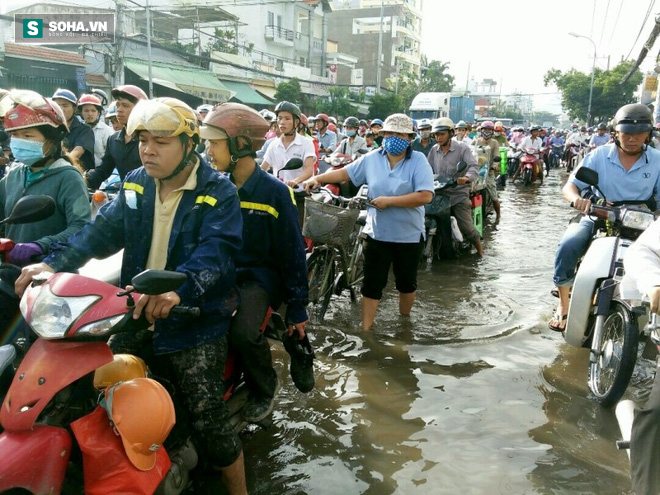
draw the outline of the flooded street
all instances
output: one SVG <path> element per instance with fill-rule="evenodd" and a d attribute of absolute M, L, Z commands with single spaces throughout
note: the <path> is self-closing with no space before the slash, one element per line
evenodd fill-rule
<path fill-rule="evenodd" d="M 288 375 L 288 357 L 278 344 L 273 348 L 283 386 L 276 404 L 275 423 L 271 428 L 243 435 L 249 492 L 255 494 L 367 494 L 464 493 L 473 494 L 580 493 L 609 494 L 628 493 L 630 488 L 628 458 L 614 446 L 619 434 L 613 411 L 603 409 L 590 398 L 587 385 L 587 350 L 572 348 L 545 326 L 557 300 L 550 295 L 554 249 L 572 214 L 559 193 L 567 174 L 554 170 L 542 187 L 508 186 L 502 193 L 502 221 L 495 226 L 489 218 L 485 238 L 486 257 L 469 256 L 452 262 L 437 262 L 430 271 L 420 270 L 418 299 L 410 319 L 400 317 L 393 287 L 388 290 L 371 333 L 359 331 L 359 308 L 346 297 L 334 298 L 324 324 L 309 329 L 316 352 L 316 389 L 308 395 L 297 392 Z"/>

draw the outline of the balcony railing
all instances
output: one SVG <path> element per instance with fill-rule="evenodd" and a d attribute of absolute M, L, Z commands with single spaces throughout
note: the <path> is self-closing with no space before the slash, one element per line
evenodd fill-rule
<path fill-rule="evenodd" d="M 287 29 L 274 25 L 265 25 L 265 31 L 264 35 L 267 40 L 280 41 L 280 40 L 287 41 L 293 43 L 295 34 L 294 31 Z"/>

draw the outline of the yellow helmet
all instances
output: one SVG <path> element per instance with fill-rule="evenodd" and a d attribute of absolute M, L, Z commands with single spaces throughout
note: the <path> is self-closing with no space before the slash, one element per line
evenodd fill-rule
<path fill-rule="evenodd" d="M 187 104 L 180 100 L 168 97 L 164 97 L 151 100 L 140 100 L 133 109 L 128 120 L 126 132 L 132 134 L 137 131 L 145 130 L 158 137 L 172 137 L 184 134 L 190 137 L 196 142 L 200 140 L 199 126 L 196 114 Z"/>
<path fill-rule="evenodd" d="M 122 440 L 127 457 L 136 468 L 143 471 L 147 471 L 153 468 L 156 462 L 156 452 L 162 445 L 175 423 L 175 412 L 173 403 L 167 390 L 157 381 L 147 378 L 137 378 L 108 387 L 105 392 L 105 400 L 101 403 L 107 413 L 109 418 Z"/>
<path fill-rule="evenodd" d="M 95 370 L 94 377 L 94 387 L 100 390 L 102 390 L 119 382 L 126 381 L 136 378 L 146 378 L 147 374 L 147 367 L 144 361 L 140 358 L 136 356 L 128 354 L 116 354 L 111 362 Z"/>

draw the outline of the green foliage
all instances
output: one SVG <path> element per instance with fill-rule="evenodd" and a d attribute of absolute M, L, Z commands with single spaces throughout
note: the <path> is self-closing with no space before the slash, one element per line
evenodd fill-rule
<path fill-rule="evenodd" d="M 555 126 L 559 124 L 559 115 L 546 111 L 533 111 L 531 117 L 531 122 L 541 126 L 545 122 L 551 122 L 552 125 Z"/>
<path fill-rule="evenodd" d="M 357 113 L 357 107 L 350 102 L 350 97 L 352 94 L 348 88 L 340 87 L 331 87 L 329 90 L 329 97 L 316 102 L 317 113 L 325 113 L 334 116 L 340 120 L 342 120 L 349 116 L 355 116 Z"/>
<path fill-rule="evenodd" d="M 299 80 L 294 77 L 290 80 L 279 84 L 274 97 L 277 102 L 284 101 L 288 101 L 296 104 L 300 106 L 303 102 L 303 97 Z"/>
<path fill-rule="evenodd" d="M 388 79 L 389 88 L 402 97 L 403 103 L 403 107 L 407 110 L 417 94 L 423 92 L 451 92 L 454 84 L 454 77 L 448 73 L 449 67 L 449 63 L 438 61 L 427 62 L 426 56 L 423 55 L 421 63 L 423 67 L 421 77 L 409 72 L 400 72 L 398 78 L 398 85 L 396 79 Z"/>
<path fill-rule="evenodd" d="M 191 54 L 197 54 L 197 49 L 196 45 L 192 43 L 186 44 L 181 44 L 179 41 L 175 42 L 163 40 L 159 40 L 158 43 L 163 47 L 172 49 L 175 51 L 180 51 L 185 52 Z"/>
<path fill-rule="evenodd" d="M 594 75 L 593 93 L 591 106 L 592 122 L 607 122 L 621 106 L 635 101 L 634 94 L 643 78 L 642 73 L 638 70 L 623 84 L 619 83 L 633 66 L 634 61 L 623 62 L 610 70 L 596 69 Z M 571 119 L 586 118 L 588 107 L 591 73 L 585 74 L 574 69 L 563 73 L 559 70 L 553 68 L 544 75 L 544 85 L 554 84 L 562 94 L 562 106 L 569 115 Z"/>
<path fill-rule="evenodd" d="M 217 51 L 225 53 L 238 54 L 238 48 L 235 37 L 235 33 L 233 30 L 229 29 L 224 30 L 220 28 L 215 28 L 214 38 L 207 44 L 208 51 Z"/>
<path fill-rule="evenodd" d="M 405 113 L 407 109 L 404 107 L 404 103 L 402 97 L 394 93 L 380 93 L 382 94 L 377 94 L 371 97 L 368 116 L 369 119 L 378 118 L 384 119 L 388 116 L 395 113 Z"/>

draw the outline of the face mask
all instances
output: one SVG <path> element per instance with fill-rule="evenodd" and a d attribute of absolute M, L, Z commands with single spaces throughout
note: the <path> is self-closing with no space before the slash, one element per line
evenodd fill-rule
<path fill-rule="evenodd" d="M 399 155 L 405 151 L 409 145 L 409 141 L 403 138 L 396 136 L 389 136 L 383 139 L 383 147 L 387 153 L 394 156 Z"/>
<path fill-rule="evenodd" d="M 493 131 L 487 130 L 489 131 L 483 130 L 485 131 L 481 131 L 481 136 L 485 139 L 489 139 L 492 137 L 493 133 Z"/>
<path fill-rule="evenodd" d="M 11 151 L 15 159 L 29 166 L 32 165 L 44 157 L 43 146 L 43 142 L 34 141 L 12 137 L 10 144 Z"/>
<path fill-rule="evenodd" d="M 420 134 L 421 139 L 429 139 L 431 135 L 431 131 L 421 131 Z"/>
<path fill-rule="evenodd" d="M 346 132 L 347 136 L 352 137 L 354 137 L 356 135 L 356 131 L 352 130 Z"/>
<path fill-rule="evenodd" d="M 494 132 L 494 136 L 500 136 L 501 134 L 501 132 Z"/>

